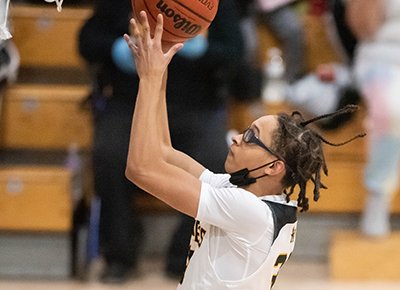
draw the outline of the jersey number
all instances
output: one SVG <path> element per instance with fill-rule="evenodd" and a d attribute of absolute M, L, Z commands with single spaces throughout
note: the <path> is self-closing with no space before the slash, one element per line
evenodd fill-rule
<path fill-rule="evenodd" d="M 194 224 L 194 232 L 191 239 L 189 252 L 187 257 L 186 266 L 185 270 L 183 274 L 179 284 L 182 284 L 186 273 L 187 268 L 192 257 L 195 251 L 196 250 L 192 249 L 192 246 L 194 243 L 197 244 L 197 248 L 201 247 L 204 237 L 206 233 L 206 230 L 203 228 L 198 220 L 196 220 Z"/>
<path fill-rule="evenodd" d="M 272 276 L 271 282 L 271 286 L 270 289 L 272 289 L 276 281 L 280 269 L 288 259 L 288 258 L 287 254 L 280 254 L 277 258 L 274 265 L 274 268 L 276 268 L 276 274 Z M 291 254 L 290 252 L 289 259 Z"/>

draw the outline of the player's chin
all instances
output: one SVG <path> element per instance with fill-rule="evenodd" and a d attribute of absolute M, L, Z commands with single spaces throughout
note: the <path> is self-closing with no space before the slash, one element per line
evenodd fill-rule
<path fill-rule="evenodd" d="M 232 169 L 232 155 L 229 155 L 228 153 L 228 155 L 225 162 L 224 167 L 225 167 L 225 171 L 228 173 L 233 172 Z"/>

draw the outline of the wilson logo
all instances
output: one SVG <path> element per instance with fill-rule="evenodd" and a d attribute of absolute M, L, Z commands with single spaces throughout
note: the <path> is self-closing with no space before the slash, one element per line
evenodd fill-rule
<path fill-rule="evenodd" d="M 206 7 L 206 8 L 210 10 L 210 11 L 213 10 L 214 6 L 214 3 L 210 2 L 212 1 L 206 0 L 197 0 L 202 4 Z"/>
<path fill-rule="evenodd" d="M 202 26 L 198 24 L 193 23 L 180 15 L 180 14 L 177 13 L 171 8 L 161 0 L 157 3 L 156 7 L 168 18 L 172 18 L 172 19 L 174 23 L 174 28 L 182 30 L 185 33 L 189 35 L 195 35 L 201 30 Z"/>

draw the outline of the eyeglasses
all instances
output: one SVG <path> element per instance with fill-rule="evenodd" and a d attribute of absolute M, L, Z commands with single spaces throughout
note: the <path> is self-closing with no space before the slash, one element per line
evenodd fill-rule
<path fill-rule="evenodd" d="M 255 135 L 254 130 L 249 127 L 243 132 L 243 141 L 246 143 L 253 143 L 261 147 L 274 156 L 280 158 L 269 148 L 256 136 Z"/>

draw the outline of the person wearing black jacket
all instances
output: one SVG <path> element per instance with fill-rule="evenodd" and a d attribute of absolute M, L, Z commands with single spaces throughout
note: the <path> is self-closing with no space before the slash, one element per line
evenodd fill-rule
<path fill-rule="evenodd" d="M 98 0 L 95 5 L 93 14 L 82 27 L 79 37 L 79 51 L 83 58 L 88 62 L 93 79 L 93 91 L 91 95 L 94 112 L 94 125 L 93 164 L 95 192 L 101 199 L 100 236 L 100 248 L 106 262 L 106 267 L 101 278 L 102 282 L 117 283 L 126 281 L 131 271 L 136 266 L 143 239 L 143 229 L 139 217 L 132 207 L 132 200 L 137 192 L 137 188 L 125 178 L 125 172 L 131 123 L 139 81 L 128 47 L 124 45 L 122 37 L 124 33 L 129 33 L 129 21 L 133 14 L 130 0 Z M 226 140 L 227 103 L 229 78 L 243 52 L 243 41 L 239 26 L 236 2 L 229 0 L 220 0 L 218 12 L 208 30 L 207 37 L 199 36 L 185 43 L 184 48 L 178 53 L 169 66 L 169 81 L 167 91 L 167 101 L 172 143 L 174 147 L 186 153 L 215 172 L 224 172 L 223 162 L 228 151 Z M 166 270 L 168 274 L 173 276 L 182 274 L 186 265 L 186 259 L 193 222 L 192 218 L 182 214 L 176 232 L 172 234 L 172 240 L 168 250 Z"/>

